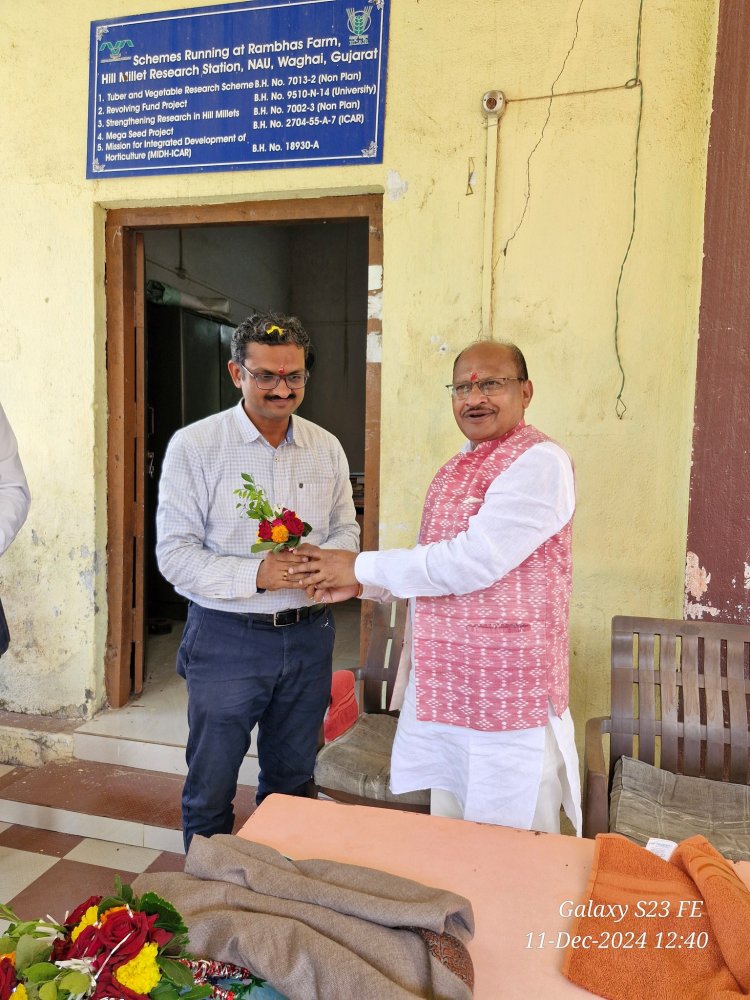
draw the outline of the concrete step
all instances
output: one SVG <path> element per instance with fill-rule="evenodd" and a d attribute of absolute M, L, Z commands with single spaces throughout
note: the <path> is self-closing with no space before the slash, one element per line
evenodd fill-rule
<path fill-rule="evenodd" d="M 178 853 L 182 853 L 181 806 L 182 776 L 115 764 L 67 758 L 50 762 L 34 768 L 18 766 L 0 779 L 0 821 L 96 839 Z M 255 809 L 255 788 L 240 784 L 235 801 L 238 829 Z"/>
<path fill-rule="evenodd" d="M 184 776 L 188 773 L 185 761 L 185 743 L 148 742 L 142 735 L 135 735 L 131 738 L 123 735 L 108 735 L 84 730 L 93 728 L 98 720 L 94 719 L 90 724 L 75 731 L 73 737 L 72 754 L 78 759 L 126 766 L 168 774 Z M 258 760 L 255 751 L 258 736 L 254 730 L 252 748 L 243 761 L 238 775 L 241 784 L 257 787 L 259 772 Z"/>
<path fill-rule="evenodd" d="M 73 756 L 74 730 L 81 725 L 82 720 L 58 719 L 47 716 L 0 711 L 0 761 L 22 765 L 28 767 L 38 767 L 50 761 Z"/>

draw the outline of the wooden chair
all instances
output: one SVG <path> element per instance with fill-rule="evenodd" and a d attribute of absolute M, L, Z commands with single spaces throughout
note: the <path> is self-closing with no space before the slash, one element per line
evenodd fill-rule
<path fill-rule="evenodd" d="M 396 728 L 398 713 L 389 710 L 401 652 L 408 609 L 406 600 L 374 605 L 372 629 L 364 666 L 352 671 L 359 686 L 360 715 L 353 726 L 336 739 L 322 747 L 317 756 L 314 779 L 319 791 L 338 801 L 419 812 L 429 812 L 429 790 L 393 795 L 389 788 L 391 751 Z"/>
<path fill-rule="evenodd" d="M 664 810 L 648 813 L 649 790 L 633 789 L 649 822 L 659 827 L 651 835 L 679 839 L 693 824 L 718 846 L 710 831 L 714 821 L 720 835 L 731 827 L 733 836 L 744 836 L 738 811 L 748 799 L 749 761 L 750 627 L 713 622 L 668 620 L 617 616 L 612 620 L 611 717 L 590 719 L 586 725 L 583 794 L 583 834 L 590 838 L 611 828 L 615 796 L 609 796 L 628 768 L 636 785 L 644 774 L 651 781 L 652 770 L 636 763 L 654 766 L 652 790 L 656 788 Z M 696 811 L 686 826 L 680 824 L 685 798 Z M 609 767 L 605 766 L 603 734 L 610 734 Z M 666 827 L 675 822 L 677 833 L 670 836 Z M 721 819 L 714 814 L 724 808 Z"/>

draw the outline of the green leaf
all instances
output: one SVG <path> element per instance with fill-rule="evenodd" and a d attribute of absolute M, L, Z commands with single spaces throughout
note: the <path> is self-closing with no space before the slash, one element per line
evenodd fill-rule
<path fill-rule="evenodd" d="M 59 987 L 67 991 L 72 994 L 85 994 L 89 989 L 92 983 L 92 977 L 78 970 L 71 970 L 59 979 Z"/>
<path fill-rule="evenodd" d="M 125 901 L 119 896 L 110 896 L 102 899 L 98 905 L 97 909 L 99 914 L 103 914 L 108 910 L 121 907 L 125 905 Z"/>
<path fill-rule="evenodd" d="M 140 898 L 139 907 L 142 911 L 148 914 L 158 914 L 156 926 L 174 933 L 184 933 L 188 930 L 180 914 L 173 905 L 153 892 L 147 892 Z"/>
<path fill-rule="evenodd" d="M 232 491 L 241 498 L 241 506 L 249 517 L 256 520 L 273 519 L 273 510 L 263 491 L 254 481 L 251 475 L 244 473 L 240 473 L 246 485 L 242 489 Z"/>
<path fill-rule="evenodd" d="M 0 954 L 8 954 L 15 951 L 16 943 L 16 938 L 6 934 L 0 937 Z"/>
<path fill-rule="evenodd" d="M 49 981 L 42 985 L 39 990 L 39 996 L 40 1000 L 57 1000 L 58 996 L 58 987 L 55 981 Z"/>
<path fill-rule="evenodd" d="M 204 998 L 211 998 L 213 993 L 211 986 L 195 986 L 187 990 L 179 989 L 164 979 L 150 992 L 149 997 L 153 1000 L 204 1000 Z"/>
<path fill-rule="evenodd" d="M 252 545 L 250 551 L 253 553 L 270 550 L 276 550 L 276 543 L 269 541 L 261 541 L 263 542 L 258 542 Z"/>
<path fill-rule="evenodd" d="M 16 923 L 20 920 L 16 915 L 7 905 L 0 903 L 0 918 L 8 921 L 12 924 Z"/>
<path fill-rule="evenodd" d="M 302 533 L 302 537 L 306 537 L 312 530 L 312 526 L 306 522 L 303 522 L 304 526 L 304 529 Z"/>
<path fill-rule="evenodd" d="M 193 974 L 187 966 L 179 962 L 163 956 L 157 956 L 157 964 L 167 978 L 176 984 L 183 987 L 188 987 L 194 984 Z"/>
<path fill-rule="evenodd" d="M 41 921 L 35 920 L 30 921 L 23 921 L 19 922 L 11 929 L 13 938 L 17 941 L 21 936 L 28 935 L 33 937 L 38 936 L 38 926 Z"/>
<path fill-rule="evenodd" d="M 51 945 L 49 941 L 36 939 L 30 935 L 26 934 L 19 938 L 15 952 L 15 965 L 18 972 L 23 971 L 30 966 L 47 959 L 51 952 Z"/>
<path fill-rule="evenodd" d="M 175 986 L 165 979 L 162 979 L 157 985 L 149 994 L 150 1000 L 180 1000 L 181 996 L 180 992 Z"/>
<path fill-rule="evenodd" d="M 48 962 L 42 962 L 29 966 L 24 971 L 24 976 L 31 982 L 41 983 L 53 979 L 60 971 L 59 967 L 52 963 Z"/>
<path fill-rule="evenodd" d="M 125 902 L 134 909 L 139 909 L 136 905 L 137 901 L 131 885 L 122 883 L 118 875 L 115 878 L 116 889 L 118 893 Z"/>

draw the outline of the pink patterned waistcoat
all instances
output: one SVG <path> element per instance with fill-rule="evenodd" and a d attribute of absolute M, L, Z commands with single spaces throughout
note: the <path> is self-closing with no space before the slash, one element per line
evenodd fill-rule
<path fill-rule="evenodd" d="M 572 522 L 568 522 L 559 532 L 547 540 L 521 564 L 491 586 L 468 594 L 417 598 L 414 617 L 413 655 L 417 690 L 417 718 L 485 731 L 513 730 L 547 725 L 549 699 L 559 716 L 568 706 L 568 615 L 572 576 L 571 544 Z M 469 519 L 479 511 L 490 484 L 531 446 L 551 439 L 523 421 L 503 438 L 479 444 L 473 451 L 459 453 L 438 471 L 429 489 L 424 507 L 419 539 L 420 545 L 446 540 L 469 528 Z"/>

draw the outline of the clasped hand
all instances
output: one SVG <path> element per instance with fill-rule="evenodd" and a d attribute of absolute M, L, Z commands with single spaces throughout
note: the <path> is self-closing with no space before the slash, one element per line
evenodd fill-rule
<path fill-rule="evenodd" d="M 305 543 L 296 550 L 304 560 L 289 567 L 287 573 L 290 586 L 304 589 L 313 600 L 327 603 L 345 600 L 356 594 L 358 585 L 354 572 L 356 553 L 346 550 L 324 549 Z"/>
<path fill-rule="evenodd" d="M 268 552 L 259 565 L 256 580 L 256 588 L 271 591 L 283 589 L 297 588 L 297 583 L 292 581 L 290 574 L 292 567 L 299 567 L 307 561 L 307 557 L 299 554 L 299 549 L 294 549 L 277 552 Z"/>

